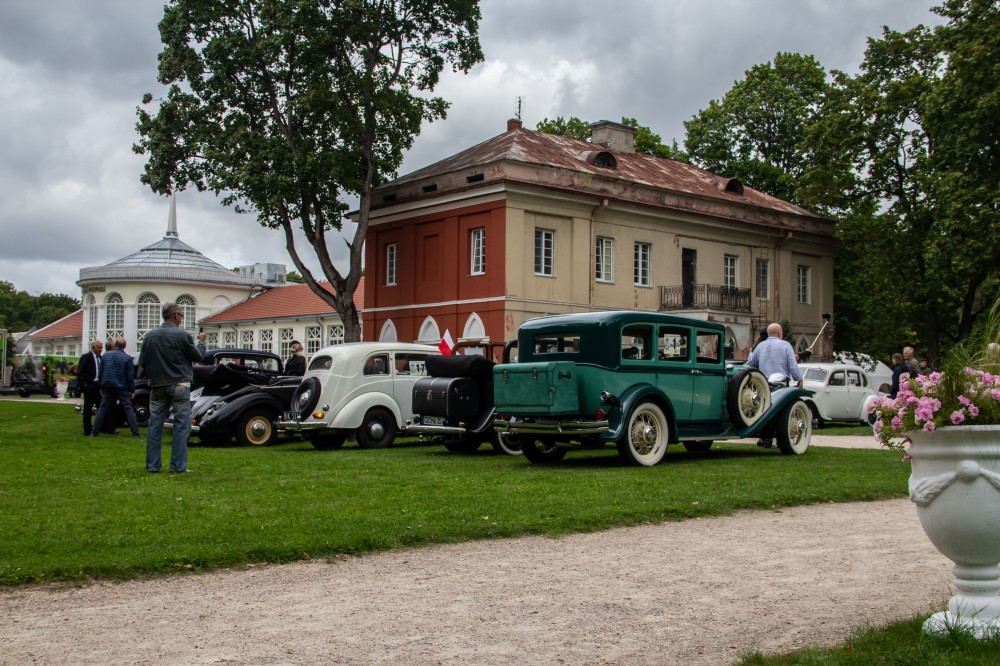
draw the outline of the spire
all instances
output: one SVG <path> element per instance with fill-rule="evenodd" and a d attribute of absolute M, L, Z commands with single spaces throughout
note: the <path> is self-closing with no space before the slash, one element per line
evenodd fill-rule
<path fill-rule="evenodd" d="M 171 193 L 170 205 L 167 230 L 165 238 L 178 238 L 176 214 L 176 205 L 175 194 Z"/>

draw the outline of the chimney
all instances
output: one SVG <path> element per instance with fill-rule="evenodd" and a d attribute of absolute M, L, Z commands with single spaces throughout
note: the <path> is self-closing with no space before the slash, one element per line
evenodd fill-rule
<path fill-rule="evenodd" d="M 522 129 L 523 124 L 521 120 L 516 118 L 512 118 L 507 120 L 507 131 L 509 132 L 515 130 Z"/>
<path fill-rule="evenodd" d="M 635 153 L 634 142 L 635 128 L 611 121 L 601 120 L 590 125 L 592 132 L 591 142 L 604 145 L 609 151 L 623 153 Z"/>

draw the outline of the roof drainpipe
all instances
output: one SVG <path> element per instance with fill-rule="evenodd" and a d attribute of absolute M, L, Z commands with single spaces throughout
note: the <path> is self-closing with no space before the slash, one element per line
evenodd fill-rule
<path fill-rule="evenodd" d="M 775 292 L 773 318 L 774 321 L 778 321 L 780 309 L 780 296 L 781 292 L 780 283 L 780 256 L 779 251 L 785 243 L 791 239 L 793 235 L 792 231 L 787 231 L 785 236 L 777 241 L 774 246 L 775 264 Z"/>
<path fill-rule="evenodd" d="M 609 206 L 609 199 L 605 198 L 592 210 L 590 217 L 590 235 L 591 239 L 590 248 L 590 270 L 594 270 L 596 258 L 595 254 L 596 250 L 596 220 L 598 215 Z M 595 305 L 594 300 L 595 283 L 596 279 L 593 273 L 589 280 L 589 305 L 593 311 Z"/>

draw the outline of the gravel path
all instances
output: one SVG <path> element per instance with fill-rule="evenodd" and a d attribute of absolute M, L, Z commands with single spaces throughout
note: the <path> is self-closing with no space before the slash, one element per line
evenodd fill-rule
<path fill-rule="evenodd" d="M 531 537 L 404 550 L 366 556 L 121 582 L 27 586 L 0 590 L 0 664 L 559 664 L 728 664 L 750 651 L 776 652 L 843 641 L 853 629 L 941 609 L 950 593 L 950 563 L 929 544 L 907 499 L 880 502 L 820 505 L 618 529 L 558 538 Z M 831 438 L 836 445 L 869 446 L 868 438 Z M 818 436 L 814 445 L 831 444 Z"/>

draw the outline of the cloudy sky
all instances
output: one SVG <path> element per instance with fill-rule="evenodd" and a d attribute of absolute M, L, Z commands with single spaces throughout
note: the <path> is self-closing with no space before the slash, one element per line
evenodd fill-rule
<path fill-rule="evenodd" d="M 447 119 L 425 126 L 399 173 L 403 175 L 503 132 L 521 97 L 524 126 L 532 129 L 541 118 L 574 115 L 587 120 L 635 118 L 665 139 L 683 141 L 683 121 L 723 95 L 747 69 L 783 51 L 811 54 L 827 69 L 858 70 L 868 36 L 878 36 L 884 24 L 898 30 L 940 22 L 929 10 L 937 0 L 529 0 L 482 0 L 481 42 L 487 58 L 468 75 L 446 75 L 436 92 L 453 103 Z M 134 154 L 136 108 L 145 92 L 160 92 L 155 73 L 162 2 L 155 0 L 4 0 L 0 5 L 0 278 L 32 293 L 64 293 L 79 298 L 79 268 L 106 264 L 160 239 L 166 229 L 169 204 L 139 183 L 144 158 Z M 259 261 L 290 265 L 280 232 L 261 229 L 253 218 L 223 207 L 214 195 L 186 191 L 178 195 L 179 237 L 217 262 L 230 267 Z"/>

